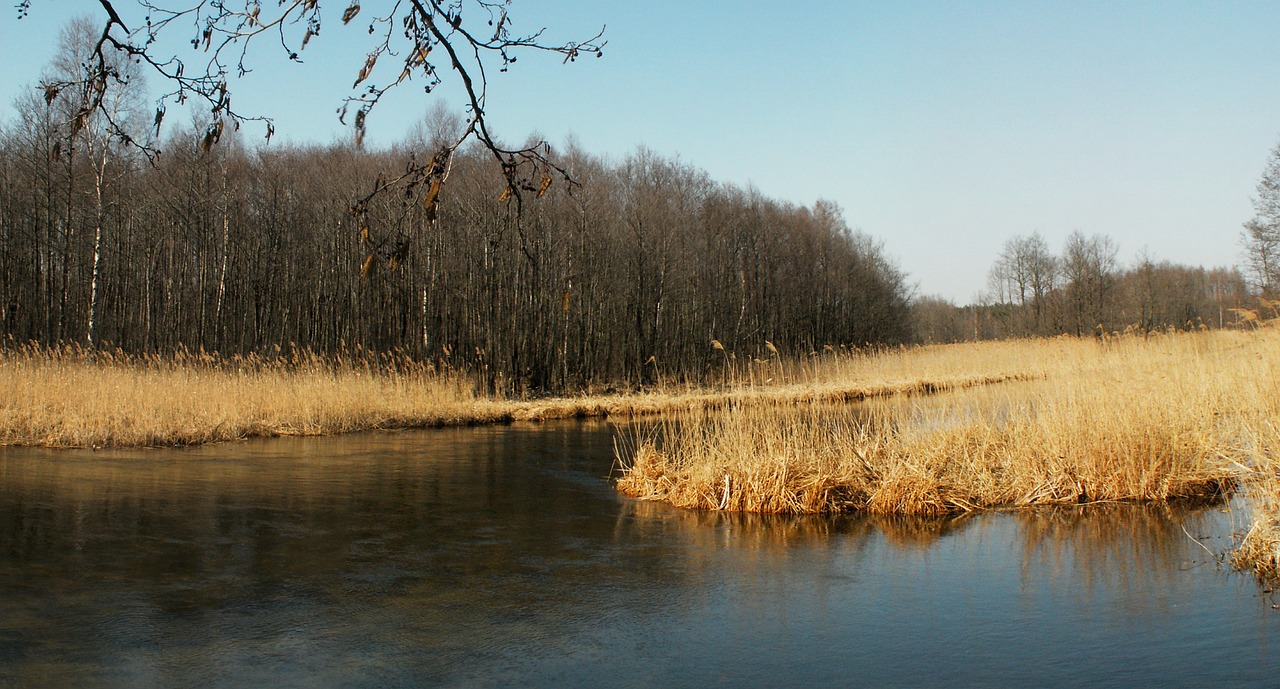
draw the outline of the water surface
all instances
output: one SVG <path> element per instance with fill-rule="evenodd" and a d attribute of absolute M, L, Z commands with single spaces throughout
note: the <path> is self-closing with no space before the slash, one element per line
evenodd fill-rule
<path fill-rule="evenodd" d="M 614 431 L 604 423 L 357 434 L 338 438 L 265 440 L 188 449 L 95 452 L 0 449 L 0 686 L 171 687 L 672 686 L 914 686 L 1275 687 L 1280 680 L 1280 602 L 1248 576 L 1229 573 L 1201 545 L 1220 553 L 1242 527 L 1240 514 L 1216 508 L 1109 507 L 996 514 L 957 520 L 773 518 L 691 512 L 621 498 L 610 488 Z"/>

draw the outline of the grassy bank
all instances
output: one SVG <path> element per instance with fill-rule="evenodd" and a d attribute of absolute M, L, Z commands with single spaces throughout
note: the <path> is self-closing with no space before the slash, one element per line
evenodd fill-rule
<path fill-rule="evenodd" d="M 0 443 L 57 447 L 154 446 L 204 443 L 257 436 L 331 434 L 404 423 L 443 424 L 495 413 L 473 394 L 468 381 L 402 360 L 361 361 L 300 356 L 273 359 L 245 358 L 221 359 L 206 355 L 134 357 L 69 349 L 27 348 L 0 354 Z"/>
<path fill-rule="evenodd" d="M 57 447 L 106 447 L 182 445 L 284 435 L 329 435 L 363 430 L 546 420 L 579 417 L 628 417 L 768 403 L 785 404 L 858 400 L 902 393 L 931 393 L 1044 375 L 1009 352 L 998 365 L 967 360 L 962 349 L 938 347 L 866 352 L 831 352 L 794 361 L 726 361 L 718 372 L 728 382 L 707 388 L 672 382 L 630 394 L 590 394 L 533 400 L 511 400 L 482 395 L 468 375 L 393 356 L 319 357 L 307 354 L 222 358 L 201 353 L 138 357 L 70 348 L 23 347 L 0 350 L 0 444 Z"/>
<path fill-rule="evenodd" d="M 1274 363 L 1280 331 L 1250 330 L 1084 339 L 1064 338 L 864 351 L 827 351 L 795 359 L 740 359 L 726 355 L 718 363 L 720 384 L 702 387 L 671 381 L 635 393 L 513 400 L 481 395 L 469 376 L 401 358 L 288 356 L 223 358 L 194 354 L 136 357 L 74 349 L 12 348 L 0 351 L 0 444 L 58 447 L 166 446 L 284 435 L 328 435 L 362 430 L 595 417 L 666 416 L 622 444 L 619 489 L 628 495 L 693 508 L 765 513 L 865 512 L 884 515 L 926 515 L 1034 505 L 1208 498 L 1241 483 L 1253 507 L 1253 522 L 1234 560 L 1271 578 L 1280 575 L 1280 375 Z M 880 401 L 854 408 L 840 403 L 859 400 Z"/>
<path fill-rule="evenodd" d="M 1039 356 L 1046 380 L 1002 390 L 917 400 L 890 413 L 768 405 L 741 406 L 683 423 L 666 423 L 624 448 L 619 489 L 629 495 L 693 508 L 788 513 L 814 513 L 858 510 L 882 514 L 931 514 L 1036 505 L 1209 498 L 1259 471 L 1258 448 L 1275 446 L 1254 438 L 1254 432 L 1276 418 L 1276 373 L 1269 356 L 1280 347 L 1280 333 L 1267 329 L 1251 332 L 1209 332 L 1024 343 L 1028 365 Z"/>

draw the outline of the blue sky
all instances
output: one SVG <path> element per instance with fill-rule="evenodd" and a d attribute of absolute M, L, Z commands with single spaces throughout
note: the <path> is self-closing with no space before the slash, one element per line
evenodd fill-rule
<path fill-rule="evenodd" d="M 717 180 L 754 185 L 768 196 L 807 205 L 823 197 L 841 204 L 849 224 L 879 239 L 923 294 L 938 294 L 965 304 L 986 287 L 987 270 L 1007 238 L 1039 231 L 1057 249 L 1072 230 L 1111 236 L 1127 262 L 1144 249 L 1156 258 L 1211 267 L 1238 263 L 1240 224 L 1251 216 L 1250 198 L 1269 152 L 1280 140 L 1280 2 L 797 2 L 517 0 L 512 9 L 516 30 L 546 27 L 548 39 L 579 39 L 607 24 L 605 57 L 562 66 L 553 56 L 525 55 L 508 74 L 491 77 L 488 111 L 499 135 L 518 142 L 534 131 L 558 145 L 572 135 L 586 150 L 619 159 L 642 145 L 707 170 Z M 343 135 L 334 113 L 369 49 L 363 29 L 341 26 L 334 16 L 304 54 L 307 65 L 290 65 L 269 49 L 253 55 L 254 75 L 232 87 L 239 109 L 272 116 L 285 139 L 326 142 Z M 18 89 L 33 84 L 56 44 L 57 28 L 68 15 L 98 11 L 90 0 L 36 0 L 29 18 L 0 17 L 0 46 L 17 60 L 0 77 L 0 106 L 12 103 Z M 373 142 L 398 140 L 435 101 L 410 86 L 370 117 Z M 126 20 L 138 14 L 126 0 L 115 0 Z M 441 95 L 459 109 L 456 91 Z"/>

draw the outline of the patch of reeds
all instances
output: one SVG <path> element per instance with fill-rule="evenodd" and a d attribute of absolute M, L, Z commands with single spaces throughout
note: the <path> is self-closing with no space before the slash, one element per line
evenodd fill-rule
<path fill-rule="evenodd" d="M 465 372 L 443 369 L 400 355 L 357 351 L 325 356 L 299 350 L 273 351 L 265 355 L 221 357 L 213 354 L 186 352 L 141 356 L 69 346 L 54 348 L 25 346 L 0 348 L 0 444 L 57 447 L 108 447 L 184 445 L 266 436 L 336 434 L 363 430 L 600 417 L 634 417 L 767 403 L 788 404 L 853 401 L 904 393 L 931 393 L 1041 376 L 1041 372 L 1012 365 L 982 371 L 982 364 L 956 365 L 944 349 L 914 349 L 919 371 L 910 376 L 912 349 L 890 350 L 880 355 L 854 352 L 831 353 L 820 361 L 791 362 L 788 382 L 784 382 L 779 360 L 777 378 L 757 378 L 755 368 L 714 389 L 676 383 L 642 393 L 511 400 L 486 396 Z"/>
<path fill-rule="evenodd" d="M 1261 579 L 1280 582 L 1280 431 L 1279 422 L 1275 417 L 1261 421 L 1252 429 L 1251 448 L 1254 456 L 1246 491 L 1252 515 L 1252 522 L 1241 543 L 1232 556 L 1234 564 L 1241 569 L 1252 569 Z"/>
<path fill-rule="evenodd" d="M 322 357 L 303 352 L 271 356 L 239 356 L 224 358 L 202 353 L 181 352 L 162 356 L 134 356 L 69 347 L 49 348 L 30 346 L 0 352 L 0 444 L 58 447 L 89 447 L 183 445 L 261 436 L 332 434 L 374 428 L 413 425 L 441 425 L 500 413 L 474 394 L 470 381 L 402 357 L 365 355 Z"/>
<path fill-rule="evenodd" d="M 914 402 L 893 414 L 785 405 L 744 405 L 661 426 L 621 448 L 619 490 L 631 496 L 700 509 L 793 513 L 860 511 L 881 514 L 934 514 L 1038 505 L 1218 498 L 1239 479 L 1249 462 L 1245 438 L 1250 423 L 1267 409 L 1266 392 L 1257 383 L 1275 374 L 1258 366 L 1264 354 L 1280 345 L 1280 333 L 1266 331 L 1187 333 L 1081 340 L 1051 340 L 1034 346 L 1045 361 L 1046 380 L 975 403 L 966 395 Z"/>

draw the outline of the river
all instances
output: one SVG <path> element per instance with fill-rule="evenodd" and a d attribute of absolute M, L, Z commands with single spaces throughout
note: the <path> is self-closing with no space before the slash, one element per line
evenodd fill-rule
<path fill-rule="evenodd" d="M 0 687 L 488 687 L 923 686 L 1276 687 L 1280 681 L 1280 600 L 1249 575 L 1233 573 L 1217 557 L 1245 527 L 1239 509 L 1111 506 L 987 514 L 963 519 L 783 518 L 685 511 L 619 497 L 610 487 L 615 429 L 607 423 L 485 427 L 263 440 L 180 449 L 82 452 L 0 447 Z"/>

